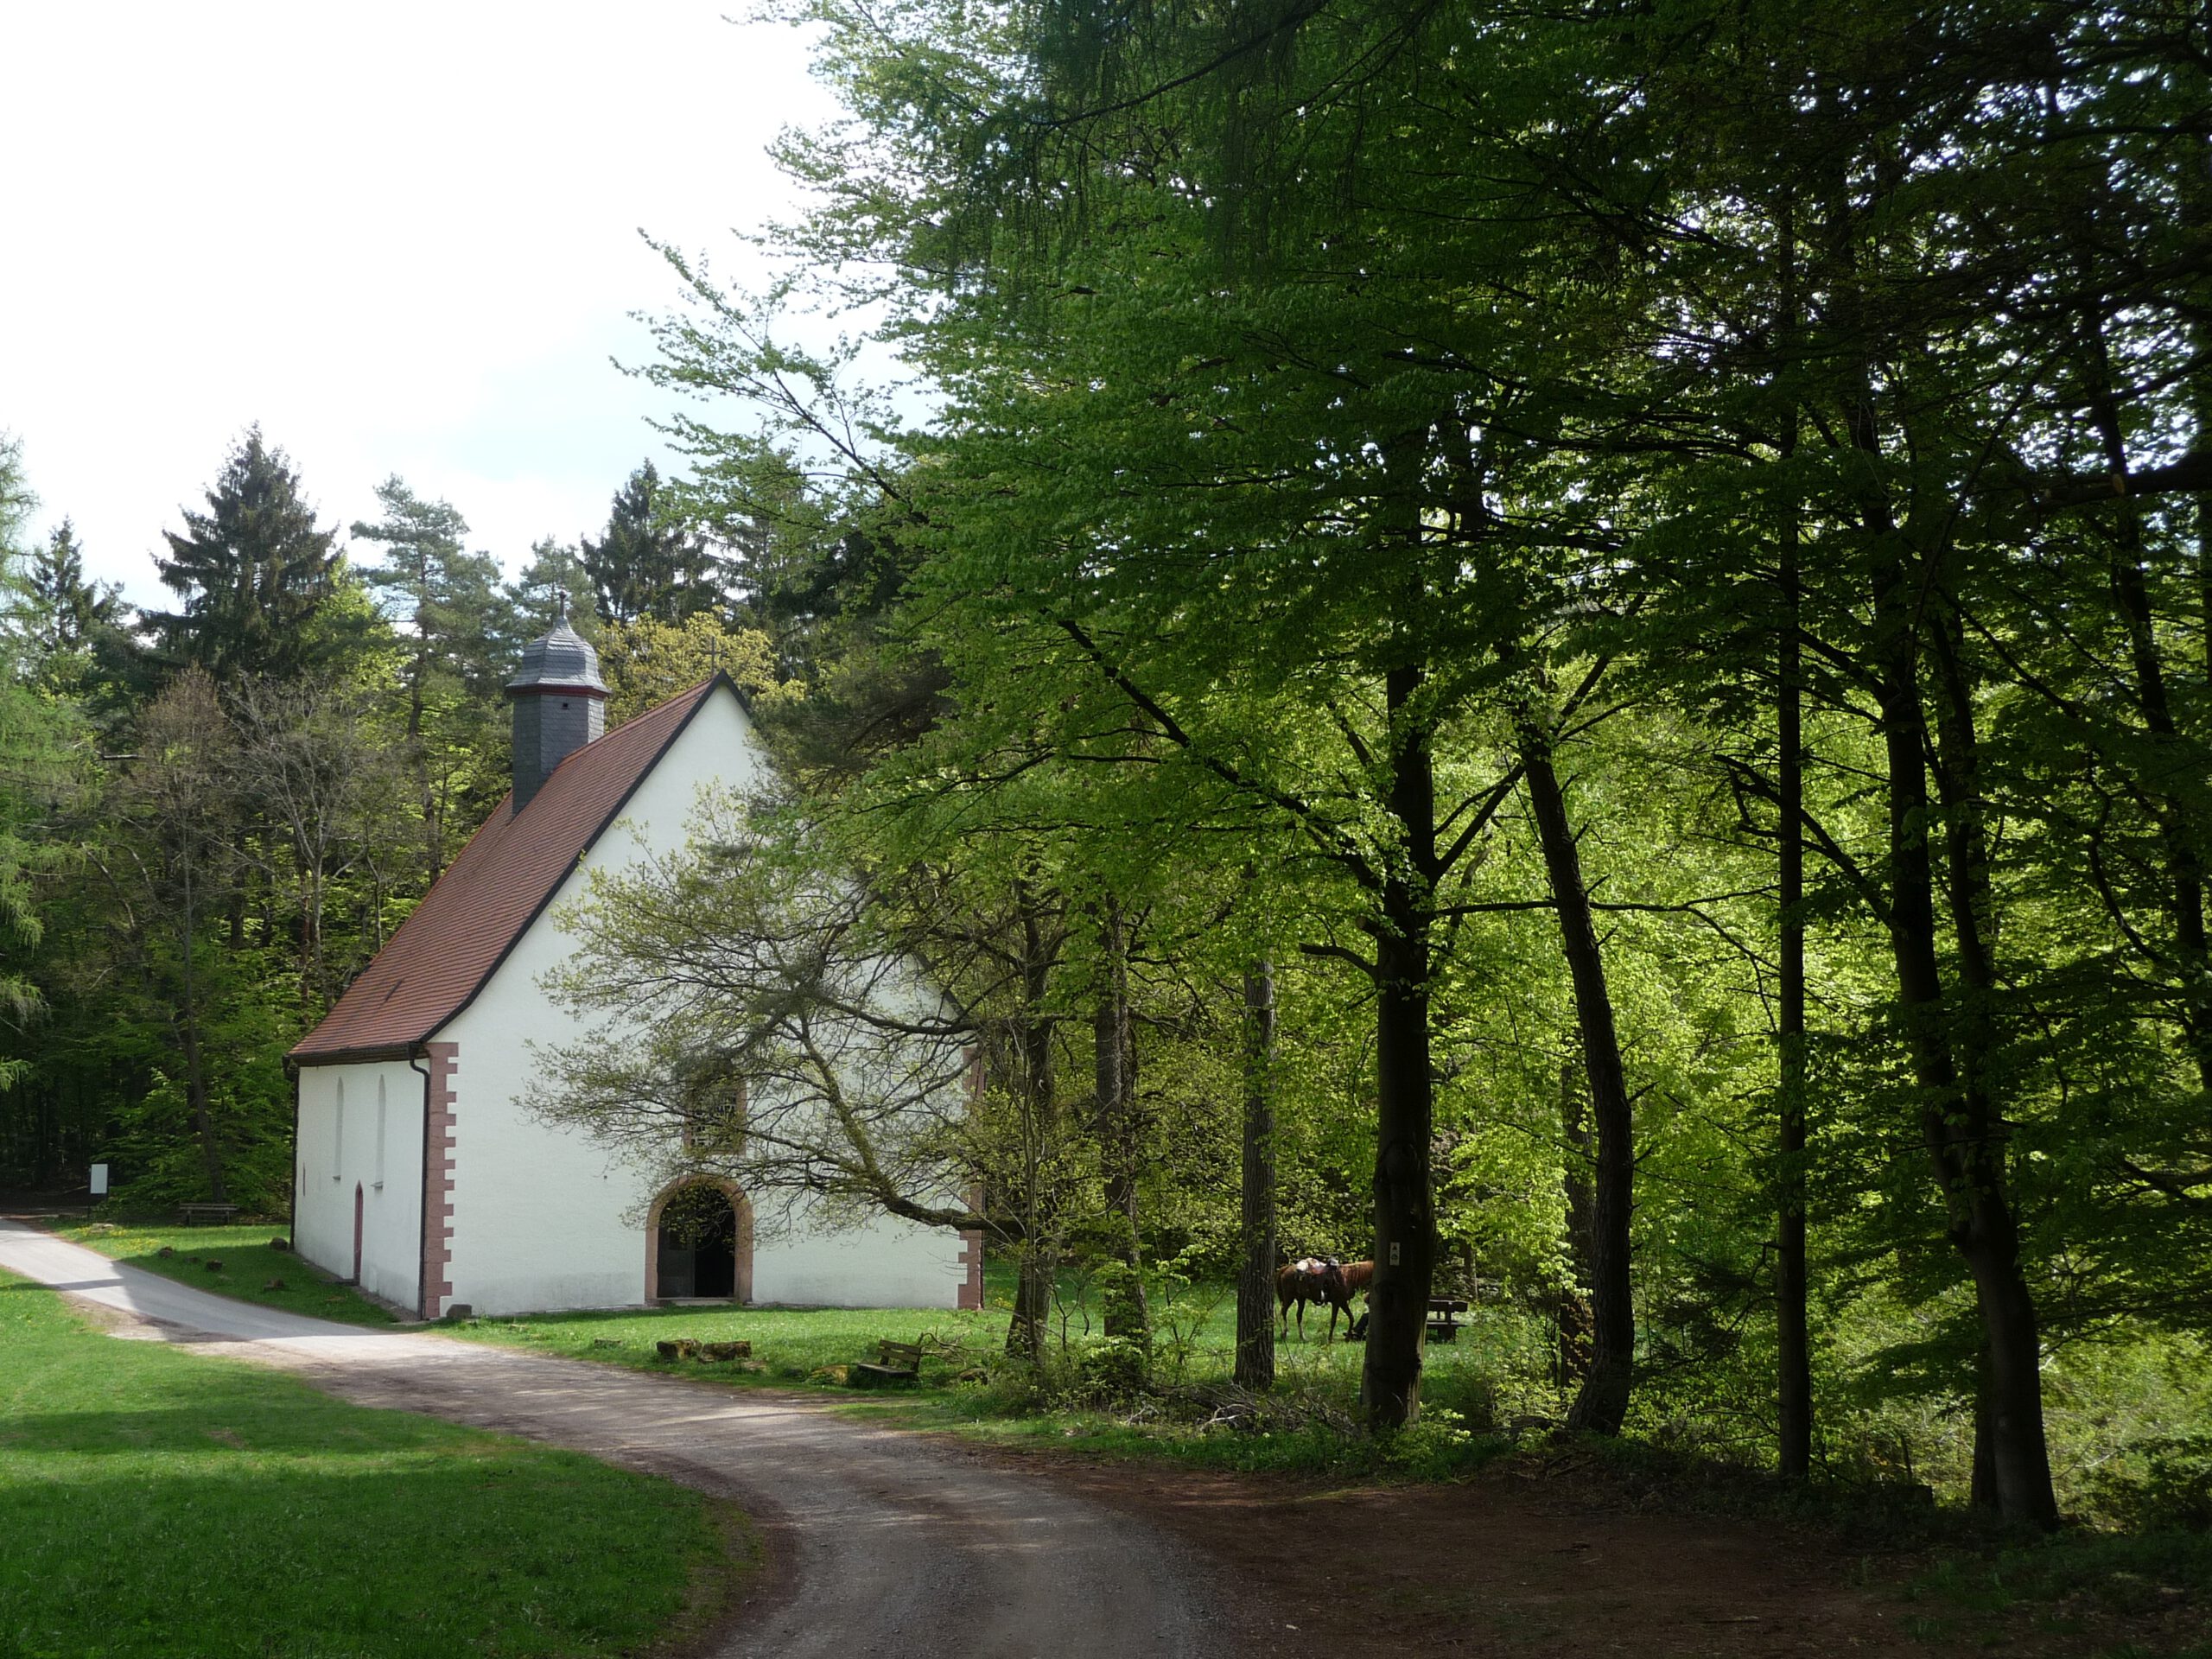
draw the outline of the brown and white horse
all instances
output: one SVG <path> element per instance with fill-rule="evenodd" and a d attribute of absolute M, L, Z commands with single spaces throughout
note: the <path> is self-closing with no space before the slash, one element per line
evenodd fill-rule
<path fill-rule="evenodd" d="M 1296 1305 L 1300 1338 L 1303 1339 L 1303 1316 L 1306 1305 L 1327 1306 L 1331 1311 L 1329 1335 L 1332 1340 L 1339 1310 L 1349 1323 L 1352 1319 L 1351 1298 L 1370 1287 L 1374 1271 L 1371 1261 L 1344 1264 L 1332 1257 L 1305 1257 L 1293 1262 L 1278 1270 L 1276 1281 L 1279 1306 L 1282 1319 L 1281 1336 L 1287 1338 L 1291 1306 Z"/>

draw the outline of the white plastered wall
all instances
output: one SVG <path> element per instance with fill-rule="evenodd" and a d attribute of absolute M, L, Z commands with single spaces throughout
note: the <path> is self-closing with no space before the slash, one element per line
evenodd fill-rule
<path fill-rule="evenodd" d="M 370 1293 L 412 1309 L 418 1295 L 421 1243 L 423 1077 L 404 1061 L 305 1067 L 299 1073 L 299 1129 L 296 1151 L 293 1243 L 304 1260 L 342 1279 L 352 1276 L 355 1192 L 360 1189 L 363 1239 L 360 1285 Z"/>
<path fill-rule="evenodd" d="M 756 1206 L 753 1293 L 755 1302 L 885 1307 L 953 1307 L 966 1270 L 960 1260 L 961 1241 L 957 1234 L 880 1215 L 855 1223 L 826 1224 L 802 1215 L 789 1227 L 779 1223 L 787 1214 L 771 1201 Z"/>
<path fill-rule="evenodd" d="M 587 1033 L 551 1001 L 540 979 L 567 959 L 571 944 L 554 914 L 581 893 L 588 872 L 680 849 L 703 784 L 749 787 L 762 764 L 747 718 L 727 687 L 712 695 L 470 1006 L 436 1035 L 456 1045 L 451 1299 L 484 1314 L 635 1305 L 646 1300 L 644 1213 L 652 1198 L 641 1176 L 581 1132 L 555 1128 L 533 1117 L 522 1103 L 535 1071 L 528 1045 L 570 1043 Z M 886 1218 L 854 1228 L 757 1230 L 753 1299 L 868 1306 L 954 1306 L 962 1274 L 955 1236 Z M 620 1041 L 619 1023 L 601 1027 L 607 1041 Z"/>

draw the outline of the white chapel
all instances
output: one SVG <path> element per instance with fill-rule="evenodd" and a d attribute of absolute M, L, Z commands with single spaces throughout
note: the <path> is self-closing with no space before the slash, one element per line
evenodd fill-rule
<path fill-rule="evenodd" d="M 981 1306 L 981 1241 L 888 1217 L 835 1227 L 756 1211 L 751 1196 L 720 1183 L 682 1182 L 659 1192 L 582 1133 L 546 1126 L 522 1105 L 534 1077 L 531 1046 L 573 1042 L 582 1031 L 539 985 L 572 948 L 555 914 L 595 868 L 613 869 L 679 849 L 702 785 L 748 785 L 767 763 L 740 692 L 720 674 L 609 733 L 596 652 L 563 621 L 526 649 L 521 671 L 507 688 L 513 709 L 513 790 L 319 1026 L 290 1052 L 297 1073 L 293 1240 L 304 1259 L 427 1319 L 464 1306 L 479 1314 L 630 1306 L 690 1299 L 846 1306 Z M 664 1227 L 662 1211 L 680 1198 L 685 1225 Z M 607 1042 L 625 1040 L 617 1020 L 602 1029 Z"/>

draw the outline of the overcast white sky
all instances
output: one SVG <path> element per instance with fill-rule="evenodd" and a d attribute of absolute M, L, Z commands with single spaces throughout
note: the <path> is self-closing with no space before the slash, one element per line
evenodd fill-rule
<path fill-rule="evenodd" d="M 448 0 L 441 3 L 49 3 L 0 0 L 0 429 L 21 439 L 27 479 L 43 501 L 37 530 L 73 518 L 92 571 L 142 602 L 162 596 L 151 554 L 213 479 L 234 437 L 253 421 L 290 454 L 326 523 L 376 516 L 372 488 L 392 472 L 462 511 L 480 545 L 512 571 L 540 534 L 571 539 L 605 523 L 609 496 L 643 456 L 666 456 L 644 417 L 663 406 L 652 389 L 608 365 L 647 357 L 644 330 L 628 314 L 672 307 L 673 277 L 638 237 L 639 227 L 737 271 L 745 258 L 731 232 L 786 212 L 791 198 L 762 153 L 779 127 L 829 113 L 795 32 L 723 21 L 732 0 L 627 0 L 620 5 Z"/>

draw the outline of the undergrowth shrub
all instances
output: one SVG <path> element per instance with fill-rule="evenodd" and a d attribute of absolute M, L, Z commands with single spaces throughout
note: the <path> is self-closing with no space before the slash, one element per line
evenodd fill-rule
<path fill-rule="evenodd" d="M 2148 1440 L 2129 1448 L 2129 1456 L 2101 1469 L 2085 1482 L 2085 1497 L 2094 1515 L 2121 1530 L 2148 1533 L 2172 1529 L 2212 1531 L 2212 1432 Z"/>

